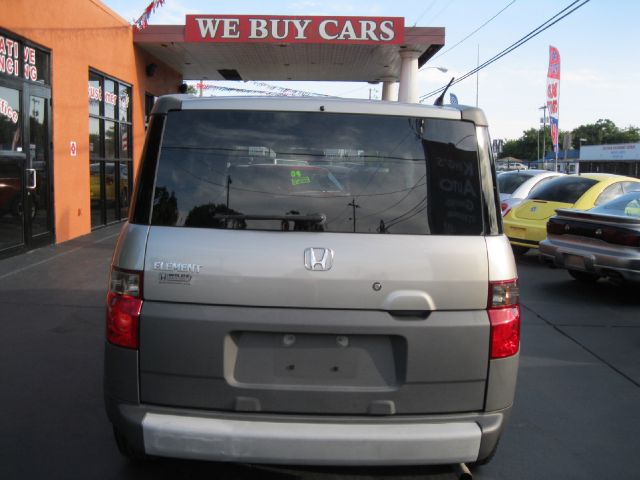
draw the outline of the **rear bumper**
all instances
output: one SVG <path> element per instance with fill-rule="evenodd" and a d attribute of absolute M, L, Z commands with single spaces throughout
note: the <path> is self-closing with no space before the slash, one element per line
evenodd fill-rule
<path fill-rule="evenodd" d="M 546 238 L 546 223 L 538 224 L 522 222 L 515 225 L 505 223 L 505 233 L 512 244 L 534 248 L 538 247 L 539 242 Z"/>
<path fill-rule="evenodd" d="M 136 450 L 149 455 L 211 461 L 294 465 L 376 466 L 381 465 L 421 465 L 472 462 L 485 457 L 495 447 L 510 409 L 490 414 L 477 414 L 430 416 L 404 418 L 312 417 L 257 414 L 243 415 L 218 412 L 214 413 L 143 405 L 122 404 L 106 399 L 110 419 Z"/>
<path fill-rule="evenodd" d="M 596 274 L 601 276 L 618 277 L 631 281 L 640 282 L 640 258 L 636 249 L 632 248 L 625 249 L 620 247 L 616 248 L 609 248 L 605 245 L 594 244 L 589 250 L 584 248 L 584 240 L 580 243 L 574 243 L 569 240 L 561 241 L 555 240 L 545 240 L 540 243 L 540 260 L 564 268 Z M 583 259 L 579 262 L 571 262 L 570 258 Z"/>

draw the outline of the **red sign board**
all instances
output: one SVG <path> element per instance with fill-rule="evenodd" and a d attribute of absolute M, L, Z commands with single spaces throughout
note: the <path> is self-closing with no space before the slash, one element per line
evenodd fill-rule
<path fill-rule="evenodd" d="M 339 17 L 293 16 L 229 15 L 186 15 L 185 40 L 191 42 L 262 43 L 328 43 L 351 44 L 404 44 L 404 17 Z"/>

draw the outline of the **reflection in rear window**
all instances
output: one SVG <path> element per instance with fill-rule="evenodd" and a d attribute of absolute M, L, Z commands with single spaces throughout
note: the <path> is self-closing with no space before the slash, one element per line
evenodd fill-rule
<path fill-rule="evenodd" d="M 529 197 L 531 199 L 559 202 L 573 204 L 590 188 L 597 183 L 597 180 L 583 177 L 561 177 L 549 181 L 535 189 Z"/>
<path fill-rule="evenodd" d="M 510 174 L 509 172 L 504 174 L 500 174 L 497 178 L 499 191 L 500 193 L 511 194 L 527 180 L 533 176 L 532 174 L 520 173 Z"/>
<path fill-rule="evenodd" d="M 475 126 L 471 123 L 451 120 L 306 112 L 232 111 L 170 111 L 166 122 L 158 168 L 152 214 L 152 225 L 226 229 L 376 233 L 477 235 L 484 231 Z"/>

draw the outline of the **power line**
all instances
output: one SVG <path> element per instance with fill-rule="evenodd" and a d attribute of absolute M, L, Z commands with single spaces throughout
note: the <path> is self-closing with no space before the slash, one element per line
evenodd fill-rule
<path fill-rule="evenodd" d="M 451 47 L 441 52 L 430 60 L 434 60 L 444 55 L 452 50 L 458 46 L 476 33 L 483 28 L 502 13 L 510 6 L 518 0 L 513 0 L 504 7 L 488 20 L 481 25 L 457 43 Z"/>
<path fill-rule="evenodd" d="M 419 15 L 414 24 L 414 28 L 417 24 L 419 20 L 420 21 L 425 14 L 436 4 L 437 0 L 432 0 L 431 4 Z"/>
<path fill-rule="evenodd" d="M 454 85 L 473 75 L 482 69 L 501 58 L 522 45 L 552 26 L 589 2 L 591 0 L 583 0 L 581 4 L 570 10 L 571 7 L 580 2 L 580 0 L 576 0 L 569 5 L 523 37 L 493 57 L 477 67 L 473 69 L 454 81 L 451 85 Z M 420 97 L 420 102 L 443 91 L 447 87 L 443 86 Z M 561 16 L 559 16 L 568 10 L 568 12 Z"/>

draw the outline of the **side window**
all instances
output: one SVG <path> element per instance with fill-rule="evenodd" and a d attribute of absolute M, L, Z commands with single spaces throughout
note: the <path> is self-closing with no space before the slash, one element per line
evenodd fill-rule
<path fill-rule="evenodd" d="M 606 202 L 615 198 L 623 193 L 621 181 L 617 183 L 613 184 L 606 188 L 600 195 L 597 199 L 595 203 L 596 206 Z"/>
<path fill-rule="evenodd" d="M 622 182 L 622 187 L 624 192 L 626 193 L 634 191 L 640 191 L 640 182 L 632 182 L 628 181 L 626 182 Z"/>

